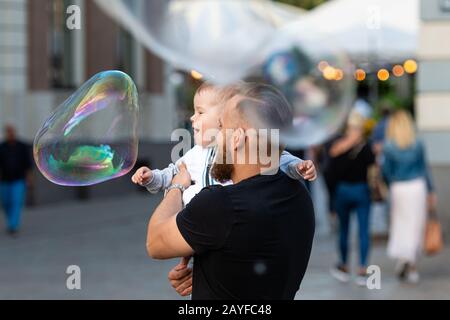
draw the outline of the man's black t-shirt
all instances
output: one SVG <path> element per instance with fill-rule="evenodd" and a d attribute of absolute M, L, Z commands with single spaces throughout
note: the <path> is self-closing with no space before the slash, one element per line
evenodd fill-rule
<path fill-rule="evenodd" d="M 17 141 L 14 143 L 9 143 L 5 142 L 0 144 L 0 181 L 8 182 L 12 182 L 18 180 L 24 179 L 26 176 L 26 172 L 32 168 L 32 162 L 30 153 L 27 146 L 21 142 Z"/>
<path fill-rule="evenodd" d="M 182 235 L 195 252 L 193 271 L 193 290 L 192 299 L 198 300 L 227 299 L 293 299 L 298 290 L 308 264 L 314 233 L 314 210 L 310 196 L 305 187 L 299 182 L 291 179 L 281 172 L 274 175 L 258 175 L 245 180 L 235 185 L 225 186 L 214 186 L 205 188 L 177 215 L 177 225 Z"/>

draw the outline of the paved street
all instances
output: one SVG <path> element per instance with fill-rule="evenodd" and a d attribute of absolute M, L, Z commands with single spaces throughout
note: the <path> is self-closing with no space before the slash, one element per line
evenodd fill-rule
<path fill-rule="evenodd" d="M 145 237 L 148 218 L 159 198 L 143 193 L 125 197 L 87 202 L 75 202 L 25 210 L 22 233 L 14 240 L 1 231 L 0 236 L 0 299 L 178 299 L 177 294 L 171 289 L 167 280 L 167 272 L 177 261 L 153 261 L 146 256 L 145 247 Z M 344 285 L 337 282 L 329 276 L 328 268 L 335 261 L 334 242 L 330 236 L 321 232 L 314 245 L 312 258 L 300 292 L 296 295 L 298 299 L 379 299 L 450 298 L 450 267 L 448 263 L 450 250 L 434 258 L 422 258 L 421 266 L 423 281 L 417 287 L 399 284 L 393 273 L 394 263 L 386 258 L 384 244 L 376 246 L 372 254 L 372 263 L 380 266 L 382 273 L 382 290 L 371 290 L 356 287 L 353 283 Z M 66 285 L 66 268 L 70 265 L 78 265 L 81 269 L 81 290 L 67 290 Z M 0 229 L 4 229 L 4 219 L 0 219 Z"/>

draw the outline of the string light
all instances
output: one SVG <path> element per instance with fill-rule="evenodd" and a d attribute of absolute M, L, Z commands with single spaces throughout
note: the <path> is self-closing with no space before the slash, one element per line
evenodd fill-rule
<path fill-rule="evenodd" d="M 380 69 L 377 74 L 379 80 L 381 81 L 385 81 L 389 79 L 390 75 L 388 70 L 384 69 Z"/>
<path fill-rule="evenodd" d="M 318 68 L 322 73 L 325 69 L 325 68 L 329 66 L 328 62 L 326 61 L 320 61 L 318 64 Z"/>
<path fill-rule="evenodd" d="M 361 81 L 365 80 L 366 76 L 366 72 L 362 69 L 357 69 L 354 74 L 355 78 L 357 81 Z"/>
<path fill-rule="evenodd" d="M 403 66 L 405 71 L 410 74 L 412 74 L 416 72 L 418 67 L 416 61 L 415 61 L 411 59 L 405 61 Z"/>
<path fill-rule="evenodd" d="M 196 70 L 192 70 L 191 73 L 192 78 L 194 78 L 196 80 L 201 80 L 203 77 L 203 75 L 197 71 Z"/>
<path fill-rule="evenodd" d="M 343 79 L 344 75 L 344 73 L 342 69 L 337 69 L 339 68 L 335 69 L 335 76 L 334 80 L 339 81 Z"/>
<path fill-rule="evenodd" d="M 323 77 L 328 80 L 334 80 L 336 77 L 336 69 L 334 67 L 328 66 L 323 70 Z"/>
<path fill-rule="evenodd" d="M 397 77 L 401 77 L 404 73 L 404 68 L 400 65 L 395 65 L 392 70 L 393 75 Z"/>

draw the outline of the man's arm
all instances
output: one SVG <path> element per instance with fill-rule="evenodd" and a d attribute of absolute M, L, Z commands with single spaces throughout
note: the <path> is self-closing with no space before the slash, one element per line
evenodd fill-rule
<path fill-rule="evenodd" d="M 185 240 L 179 230 L 176 221 L 176 216 L 182 209 L 182 194 L 180 189 L 172 189 L 167 192 L 166 196 L 154 212 L 151 218 L 148 226 L 147 241 L 146 245 L 148 254 L 153 258 L 158 259 L 168 259 L 176 257 L 182 257 L 192 255 L 194 251 Z M 178 183 L 187 187 L 190 183 L 190 177 L 183 163 L 180 167 L 180 173 L 173 179 L 172 183 Z"/>

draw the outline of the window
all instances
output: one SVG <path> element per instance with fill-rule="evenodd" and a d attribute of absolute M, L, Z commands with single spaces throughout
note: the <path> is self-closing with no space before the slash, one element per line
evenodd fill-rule
<path fill-rule="evenodd" d="M 134 78 L 135 63 L 134 52 L 135 52 L 134 47 L 134 40 L 130 33 L 122 28 L 120 28 L 118 32 L 117 41 L 117 64 L 118 62 L 117 68 L 122 71 L 126 73 L 131 77 Z"/>
<path fill-rule="evenodd" d="M 75 88 L 73 68 L 74 68 L 73 59 L 74 52 L 73 44 L 75 32 L 66 28 L 66 8 L 71 5 L 71 1 L 67 0 L 54 0 L 51 2 L 50 15 L 49 49 L 50 55 L 50 80 L 53 88 Z"/>

